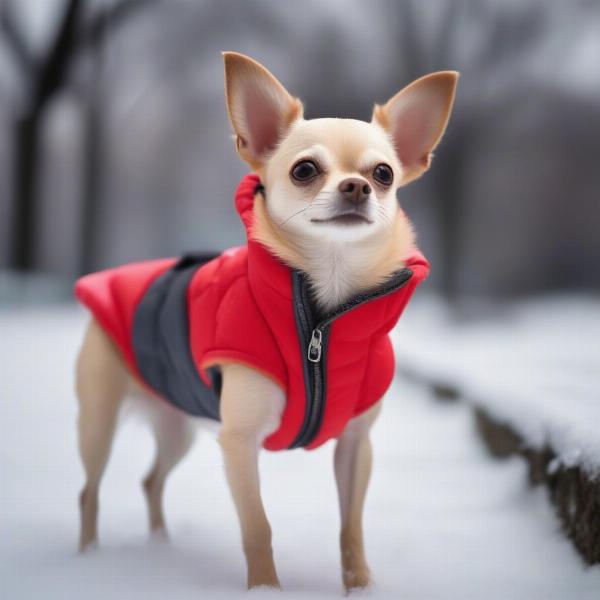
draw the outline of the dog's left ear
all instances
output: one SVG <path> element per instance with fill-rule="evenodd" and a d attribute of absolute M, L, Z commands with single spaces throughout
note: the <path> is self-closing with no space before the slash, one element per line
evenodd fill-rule
<path fill-rule="evenodd" d="M 303 107 L 300 100 L 290 95 L 280 82 L 263 66 L 249 57 L 235 52 L 224 52 L 226 99 L 229 118 L 236 135 L 238 154 L 255 169 L 261 169 L 270 153 L 286 133 L 292 123 L 303 116 Z"/>
<path fill-rule="evenodd" d="M 379 124 L 392 136 L 398 156 L 404 170 L 403 183 L 414 180 L 427 170 L 430 164 L 432 152 L 438 144 L 445 130 L 453 104 L 459 73 L 454 71 L 442 71 L 430 74 L 415 81 L 404 88 L 383 105 L 375 105 L 373 113 L 372 122 Z"/>

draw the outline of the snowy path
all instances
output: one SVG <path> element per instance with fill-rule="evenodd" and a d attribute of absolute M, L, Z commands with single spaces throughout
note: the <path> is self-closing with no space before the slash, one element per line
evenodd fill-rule
<path fill-rule="evenodd" d="M 242 589 L 244 572 L 233 506 L 226 489 L 218 447 L 208 434 L 202 438 L 169 482 L 165 507 L 172 531 L 171 545 L 147 542 L 144 508 L 138 482 L 153 453 L 147 429 L 134 420 L 126 423 L 118 435 L 101 496 L 101 550 L 81 558 L 74 553 L 77 534 L 76 496 L 82 480 L 75 442 L 75 403 L 72 391 L 72 363 L 84 322 L 82 313 L 71 308 L 0 313 L 0 597 L 7 600 L 36 599 L 148 599 L 247 598 Z M 543 490 L 531 490 L 526 483 L 525 467 L 518 458 L 497 464 L 486 456 L 474 434 L 470 415 L 464 406 L 434 403 L 413 385 L 398 381 L 390 392 L 374 433 L 375 469 L 366 509 L 366 542 L 376 584 L 367 597 L 409 600 L 590 600 L 600 598 L 600 569 L 585 569 L 568 541 L 562 537 Z M 318 451 L 262 455 L 263 492 L 273 528 L 276 559 L 287 599 L 341 597 L 337 547 L 338 516 L 332 469 L 332 445 Z M 251 597 L 281 597 L 272 592 L 257 591 Z"/>

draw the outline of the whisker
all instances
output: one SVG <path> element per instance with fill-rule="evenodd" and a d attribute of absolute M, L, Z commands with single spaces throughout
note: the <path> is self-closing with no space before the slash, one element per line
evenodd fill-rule
<path fill-rule="evenodd" d="M 392 226 L 392 221 L 390 217 L 385 210 L 385 208 L 380 204 L 376 204 L 375 206 L 375 210 L 376 214 L 380 217 L 384 225 L 388 228 Z"/>
<path fill-rule="evenodd" d="M 307 203 L 307 206 L 297 211 L 280 223 L 278 223 L 278 227 L 282 228 L 293 218 L 305 212 L 311 208 L 326 206 L 330 202 L 324 201 L 319 201 L 320 197 L 324 200 L 331 194 L 325 193 L 317 195 L 313 201 Z"/>
<path fill-rule="evenodd" d="M 292 218 L 304 212 L 310 208 L 310 204 L 305 207 L 294 213 L 289 217 L 282 222 L 277 225 L 282 228 L 283 228 L 283 226 L 289 222 Z"/>

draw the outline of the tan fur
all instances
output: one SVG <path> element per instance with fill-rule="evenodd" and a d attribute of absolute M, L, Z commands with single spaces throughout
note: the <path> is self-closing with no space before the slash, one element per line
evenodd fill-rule
<path fill-rule="evenodd" d="M 371 123 L 346 119 L 303 120 L 301 102 L 289 94 L 277 79 L 255 61 L 237 53 L 225 53 L 226 99 L 230 122 L 235 132 L 237 151 L 259 174 L 266 189 L 266 203 L 261 195 L 254 200 L 254 227 L 249 234 L 287 264 L 307 272 L 315 296 L 322 308 L 331 308 L 357 292 L 377 285 L 401 266 L 414 247 L 414 235 L 409 221 L 397 206 L 395 190 L 421 174 L 429 166 L 431 154 L 444 131 L 453 100 L 456 74 L 452 72 L 433 74 L 410 85 L 381 107 L 376 105 Z M 76 368 L 79 405 L 79 445 L 86 478 L 80 498 L 81 519 L 80 550 L 85 551 L 97 542 L 98 489 L 108 459 L 123 399 L 132 394 L 142 397 L 151 416 L 157 449 L 153 465 L 142 483 L 146 497 L 150 532 L 166 534 L 161 498 L 167 476 L 191 446 L 195 420 L 171 406 L 148 395 L 127 370 L 122 356 L 102 328 L 93 319 L 87 330 Z M 223 380 L 219 442 L 223 452 L 226 475 L 239 518 L 247 567 L 247 587 L 280 586 L 273 558 L 271 530 L 260 495 L 258 457 L 264 438 L 278 428 L 286 400 L 283 388 L 267 374 L 234 362 L 220 364 Z M 341 518 L 340 544 L 343 582 L 346 590 L 367 587 L 371 578 L 364 551 L 362 513 L 371 470 L 372 454 L 369 431 L 380 411 L 381 401 L 362 414 L 350 420 L 336 443 L 334 463 Z M 372 186 L 367 205 L 370 221 L 347 229 L 319 224 L 335 206 L 337 186 L 349 176 L 361 178 Z M 426 136 L 407 148 L 398 128 L 409 110 L 419 118 L 428 117 Z M 315 181 L 302 187 L 290 181 L 290 171 L 295 161 L 308 158 L 322 163 L 322 172 Z M 387 189 L 372 178 L 375 165 L 386 162 L 394 172 L 394 185 Z M 418 99 L 432 114 L 420 114 Z M 400 153 L 409 158 L 402 163 Z"/>
<path fill-rule="evenodd" d="M 341 523 L 340 542 L 343 584 L 347 590 L 366 587 L 370 580 L 370 572 L 365 555 L 362 524 L 362 514 L 372 466 L 372 450 L 369 432 L 381 409 L 380 401 L 349 423 L 337 442 L 334 457 L 335 474 L 340 507 Z"/>
<path fill-rule="evenodd" d="M 302 249 L 295 244 L 293 239 L 286 238 L 284 234 L 276 228 L 272 221 L 267 214 L 263 196 L 258 193 L 255 198 L 254 207 L 254 222 L 251 231 L 251 237 L 264 245 L 276 256 L 288 265 L 298 268 L 305 272 L 308 272 L 308 262 L 303 256 Z"/>
<path fill-rule="evenodd" d="M 364 268 L 353 269 L 355 276 L 350 285 L 354 293 L 375 287 L 380 284 L 392 273 L 404 267 L 406 259 L 414 248 L 414 233 L 410 222 L 399 212 L 394 222 L 388 233 L 374 249 L 373 253 Z M 312 272 L 310 261 L 307 257 L 308 249 L 302 247 L 300 242 L 296 242 L 276 228 L 267 213 L 262 195 L 258 195 L 255 199 L 254 210 L 254 225 L 251 233 L 252 238 L 262 243 L 276 256 L 288 265 L 308 273 Z"/>
<path fill-rule="evenodd" d="M 256 198 L 252 236 L 288 265 L 302 270 L 308 274 L 316 298 L 323 308 L 331 309 L 359 291 L 378 285 L 393 272 L 403 267 L 405 260 L 414 248 L 414 235 L 411 225 L 402 211 L 398 210 L 395 192 L 403 183 L 404 171 L 395 154 L 393 144 L 388 133 L 379 126 L 349 119 L 318 119 L 310 121 L 299 120 L 289 128 L 287 136 L 270 156 L 267 165 L 261 168 L 260 175 L 266 189 L 266 203 L 262 196 Z M 345 240 L 330 239 L 325 232 L 311 233 L 305 226 L 289 227 L 285 215 L 294 215 L 300 207 L 308 207 L 308 214 L 318 203 L 318 198 L 325 188 L 334 189 L 338 182 L 356 173 L 373 185 L 374 203 L 387 207 L 387 221 L 381 222 L 373 232 L 349 243 Z M 327 162 L 327 177 L 314 187 L 299 189 L 289 182 L 288 173 L 290 166 L 300 156 L 319 154 L 321 162 Z M 386 162 L 393 168 L 398 185 L 384 191 L 374 183 L 371 174 L 372 166 L 378 162 Z"/>

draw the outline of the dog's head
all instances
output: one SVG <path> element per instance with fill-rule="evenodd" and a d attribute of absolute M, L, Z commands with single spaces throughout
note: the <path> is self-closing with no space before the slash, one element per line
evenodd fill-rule
<path fill-rule="evenodd" d="M 259 63 L 241 54 L 224 52 L 227 108 L 236 139 L 238 153 L 260 176 L 266 190 L 266 207 L 260 207 L 257 236 L 290 262 L 303 262 L 307 253 L 318 251 L 325 244 L 336 244 L 345 247 L 382 244 L 398 230 L 397 221 L 404 218 L 398 207 L 396 192 L 399 187 L 417 178 L 429 168 L 432 152 L 443 135 L 453 102 L 458 73 L 451 71 L 432 73 L 413 82 L 382 105 L 375 105 L 371 122 L 348 119 L 327 118 L 304 120 L 301 100 L 290 95 L 277 79 Z M 412 234 L 408 224 L 399 234 L 409 238 Z"/>

